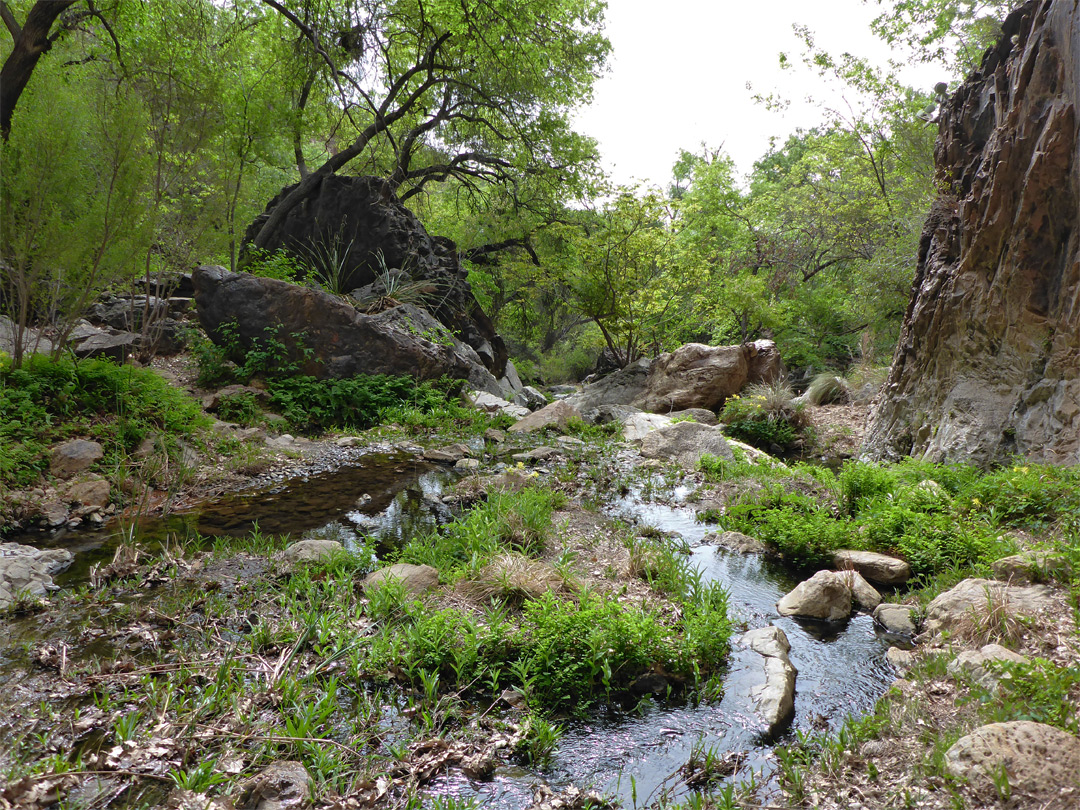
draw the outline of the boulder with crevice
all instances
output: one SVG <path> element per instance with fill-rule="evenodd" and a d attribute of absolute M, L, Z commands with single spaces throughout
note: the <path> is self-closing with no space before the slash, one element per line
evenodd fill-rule
<path fill-rule="evenodd" d="M 392 290 L 384 287 L 378 292 L 380 301 L 415 303 L 428 310 L 450 331 L 471 348 L 496 378 L 504 376 L 508 355 L 506 346 L 475 298 L 453 241 L 429 235 L 420 220 L 398 200 L 384 178 L 332 174 L 306 181 L 310 186 L 299 202 L 288 209 L 275 210 L 296 190 L 296 185 L 286 187 L 267 204 L 265 211 L 254 220 L 245 234 L 241 262 L 247 262 L 252 244 L 270 252 L 282 249 L 296 256 L 306 266 L 334 262 L 341 292 L 371 285 L 398 276 L 409 279 L 405 284 L 391 283 Z M 491 393 L 502 394 L 501 386 Z"/>
<path fill-rule="evenodd" d="M 777 610 L 780 615 L 831 621 L 840 621 L 848 618 L 852 612 L 852 590 L 842 573 L 831 571 L 819 571 L 807 580 L 803 581 L 777 603 Z"/>

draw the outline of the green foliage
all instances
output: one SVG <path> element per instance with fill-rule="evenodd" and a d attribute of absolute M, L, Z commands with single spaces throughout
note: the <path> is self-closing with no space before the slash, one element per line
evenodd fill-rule
<path fill-rule="evenodd" d="M 1072 704 L 1072 697 L 1080 686 L 1080 667 L 1072 666 L 1063 667 L 1043 658 L 1036 658 L 1027 662 L 993 662 L 991 666 L 997 677 L 998 689 L 991 689 L 972 685 L 972 695 L 979 704 L 980 715 L 986 723 L 1006 722 L 1024 720 L 1051 725 L 1075 735 L 1080 731 L 1080 720 Z"/>
<path fill-rule="evenodd" d="M 1060 467 L 1032 464 L 1015 464 L 1009 467 L 1000 469 L 984 477 L 962 495 L 971 498 L 971 504 L 981 510 L 992 511 L 996 518 L 1008 525 L 1037 528 L 1059 517 L 1080 512 L 1080 470 L 1076 467 Z"/>
<path fill-rule="evenodd" d="M 479 571 L 496 555 L 512 549 L 535 556 L 543 551 L 545 539 L 550 530 L 552 512 L 565 501 L 565 496 L 551 490 L 527 488 L 519 492 L 495 492 L 490 494 L 485 502 L 472 510 L 463 518 L 446 525 L 432 536 L 414 538 L 401 550 L 400 559 L 405 562 L 433 565 L 451 580 Z"/>
<path fill-rule="evenodd" d="M 461 381 L 445 380 L 416 382 L 413 378 L 387 375 L 367 375 L 338 380 L 319 380 L 313 377 L 299 376 L 270 379 L 267 384 L 271 402 L 296 429 L 317 433 L 330 428 L 363 429 L 379 423 L 394 409 L 406 407 L 422 413 L 439 414 L 442 418 L 459 416 L 469 419 L 478 419 L 476 411 L 467 411 L 457 404 Z"/>
<path fill-rule="evenodd" d="M 31 355 L 20 369 L 0 364 L 0 439 L 5 447 L 0 459 L 0 486 L 26 486 L 48 467 L 44 452 L 49 444 L 75 436 L 90 436 L 106 445 L 107 459 L 114 459 L 135 449 L 142 440 L 154 431 L 173 436 L 189 434 L 205 420 L 197 403 L 151 370 L 117 365 L 107 360 L 92 359 L 75 362 L 68 358 L 51 359 L 40 355 Z"/>
<path fill-rule="evenodd" d="M 778 447 L 784 450 L 792 450 L 804 439 L 807 422 L 802 406 L 793 402 L 794 396 L 789 386 L 783 383 L 751 386 L 745 397 L 735 394 L 726 401 L 720 415 L 720 420 L 725 426 L 725 432 L 737 439 L 767 451 Z"/>
<path fill-rule="evenodd" d="M 801 494 L 786 494 L 773 488 L 773 496 L 762 503 L 744 503 L 731 506 L 723 523 L 726 528 L 752 535 L 776 550 L 790 564 L 802 567 L 819 567 L 829 564 L 832 550 L 850 545 L 853 528 L 848 521 L 837 518 L 829 508 L 820 505 L 817 500 Z"/>
<path fill-rule="evenodd" d="M 303 268 L 293 255 L 284 250 L 279 250 L 272 252 L 264 251 L 258 248 L 251 248 L 244 269 L 252 275 L 295 283 L 303 276 Z"/>

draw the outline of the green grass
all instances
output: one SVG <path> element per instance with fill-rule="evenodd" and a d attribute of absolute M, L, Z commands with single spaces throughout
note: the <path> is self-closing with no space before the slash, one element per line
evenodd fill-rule
<path fill-rule="evenodd" d="M 64 357 L 55 360 L 42 355 L 31 355 L 18 370 L 0 361 L 0 440 L 5 450 L 0 455 L 0 487 L 31 486 L 48 466 L 45 450 L 51 445 L 73 437 L 87 437 L 102 443 L 106 451 L 105 468 L 117 463 L 151 433 L 171 437 L 188 436 L 207 421 L 197 402 L 149 369 L 120 366 L 103 358 L 77 361 Z"/>

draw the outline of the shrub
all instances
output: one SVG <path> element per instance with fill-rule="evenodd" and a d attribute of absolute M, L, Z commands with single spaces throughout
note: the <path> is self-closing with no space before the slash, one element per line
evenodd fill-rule
<path fill-rule="evenodd" d="M 831 373 L 820 373 L 813 378 L 806 392 L 806 399 L 811 405 L 818 406 L 837 403 L 845 403 L 850 400 L 851 394 L 848 382 L 843 378 Z"/>
<path fill-rule="evenodd" d="M 872 464 L 846 461 L 837 477 L 840 506 L 847 515 L 854 515 L 862 509 L 867 502 L 893 492 L 896 487 L 896 475 L 893 468 Z"/>
<path fill-rule="evenodd" d="M 151 432 L 186 435 L 205 420 L 197 403 L 180 390 L 172 386 L 151 370 L 117 365 L 110 360 L 93 359 L 77 362 L 65 357 L 54 359 L 41 355 L 31 355 L 19 369 L 0 366 L 0 474 L 0 486 L 24 486 L 32 483 L 47 466 L 44 451 L 46 446 L 73 436 L 90 436 L 104 443 L 111 457 L 133 450 Z"/>
<path fill-rule="evenodd" d="M 788 452 L 800 444 L 807 424 L 802 406 L 795 404 L 792 390 L 785 382 L 749 386 L 746 396 L 734 395 L 726 401 L 719 418 L 725 424 L 727 433 L 733 437 L 765 450 L 772 450 L 774 445 Z"/>

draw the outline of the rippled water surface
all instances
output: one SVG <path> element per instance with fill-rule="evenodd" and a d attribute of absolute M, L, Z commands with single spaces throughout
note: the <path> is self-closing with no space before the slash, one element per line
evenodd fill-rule
<path fill-rule="evenodd" d="M 542 774 L 514 767 L 499 770 L 492 782 L 473 784 L 456 772 L 433 783 L 433 792 L 479 796 L 487 806 L 517 808 L 530 804 L 533 787 L 539 782 L 591 788 L 639 805 L 662 789 L 695 748 L 747 752 L 750 767 L 769 774 L 772 743 L 762 738 L 749 690 L 763 681 L 762 658 L 736 643 L 731 655 L 722 699 L 710 705 L 662 705 L 648 701 L 631 712 L 568 721 L 551 769 Z M 846 717 L 867 712 L 886 689 L 893 676 L 883 657 L 889 643 L 875 632 L 871 619 L 863 613 L 838 626 L 778 617 L 774 604 L 798 582 L 782 567 L 753 555 L 737 555 L 702 543 L 703 536 L 717 528 L 696 522 L 692 508 L 678 503 L 679 489 L 672 505 L 648 502 L 633 493 L 609 505 L 609 514 L 677 534 L 690 546 L 693 561 L 707 580 L 721 582 L 729 592 L 732 618 L 749 629 L 773 623 L 784 630 L 791 644 L 790 658 L 798 670 L 795 719 L 788 734 L 838 728 Z M 170 531 L 198 532 L 203 535 L 234 535 L 250 531 L 256 523 L 262 533 L 330 534 L 347 542 L 360 535 L 377 536 L 385 549 L 450 517 L 439 496 L 457 474 L 404 455 L 372 455 L 353 466 L 287 483 L 253 494 L 228 496 L 188 514 L 146 524 L 144 534 L 151 537 Z M 77 563 L 58 580 L 69 585 L 85 578 L 90 564 L 111 557 L 116 541 L 115 531 L 63 535 L 49 542 L 76 551 Z M 29 624 L 6 630 L 9 645 L 33 631 Z M 21 540 L 42 546 L 41 537 Z"/>

